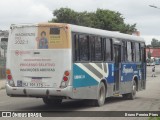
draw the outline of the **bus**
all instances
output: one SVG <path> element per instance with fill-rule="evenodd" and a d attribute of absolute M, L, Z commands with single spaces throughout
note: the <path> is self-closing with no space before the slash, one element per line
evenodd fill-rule
<path fill-rule="evenodd" d="M 155 62 L 155 65 L 159 65 L 160 63 L 160 58 L 154 58 Z"/>
<path fill-rule="evenodd" d="M 126 99 L 134 99 L 136 96 L 136 92 L 146 89 L 146 63 L 145 42 L 143 38 L 131 35 L 109 31 L 86 27 L 63 23 L 41 23 L 37 24 L 25 24 L 11 25 L 10 30 L 7 53 L 7 66 L 6 75 L 7 73 L 6 92 L 9 97 L 32 97 L 41 98 L 46 105 L 56 105 L 61 104 L 63 99 L 86 99 L 98 106 L 102 106 L 105 102 L 105 98 L 119 95 Z"/>
<path fill-rule="evenodd" d="M 154 57 L 150 57 L 152 58 L 146 60 L 147 64 L 147 66 L 154 66 L 159 63 L 156 62 L 158 62 Z"/>

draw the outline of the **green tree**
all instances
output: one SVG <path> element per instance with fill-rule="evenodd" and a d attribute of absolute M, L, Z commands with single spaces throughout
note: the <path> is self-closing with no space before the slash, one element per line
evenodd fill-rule
<path fill-rule="evenodd" d="M 71 9 L 67 8 L 61 8 L 54 11 L 53 10 L 53 14 L 55 17 L 50 21 L 49 22 L 69 23 L 72 24 L 80 25 L 84 26 L 97 28 L 107 30 L 115 31 L 119 31 L 123 33 L 127 33 L 130 34 L 136 31 L 136 24 L 131 25 L 124 22 L 124 18 L 123 17 L 119 12 L 111 11 L 112 10 L 97 9 L 96 12 L 86 12 L 88 11 L 81 12 L 77 12 Z"/>
<path fill-rule="evenodd" d="M 160 47 L 160 41 L 154 38 L 153 38 L 151 42 L 152 47 Z"/>
<path fill-rule="evenodd" d="M 59 22 L 64 23 L 62 22 L 71 23 L 75 24 L 76 22 L 77 12 L 74 11 L 68 8 L 62 8 L 58 10 L 55 10 L 53 13 L 55 17 L 56 15 L 56 18 L 54 18 L 53 17 L 52 22 Z"/>
<path fill-rule="evenodd" d="M 149 48 L 153 46 L 149 44 L 150 45 L 146 45 L 146 48 Z"/>

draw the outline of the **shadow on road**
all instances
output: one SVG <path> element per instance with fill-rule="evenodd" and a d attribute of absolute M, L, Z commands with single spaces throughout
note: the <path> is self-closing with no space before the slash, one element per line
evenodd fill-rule
<path fill-rule="evenodd" d="M 83 109 L 95 107 L 90 100 L 72 100 L 68 101 L 63 101 L 61 105 L 57 106 L 48 106 L 44 104 L 36 106 L 30 107 L 25 107 L 17 110 L 32 111 L 77 111 L 75 110 L 81 111 Z M 106 98 L 105 104 L 104 106 L 108 104 L 113 104 L 119 102 L 121 102 L 126 101 L 121 97 L 109 97 L 111 98 Z"/>

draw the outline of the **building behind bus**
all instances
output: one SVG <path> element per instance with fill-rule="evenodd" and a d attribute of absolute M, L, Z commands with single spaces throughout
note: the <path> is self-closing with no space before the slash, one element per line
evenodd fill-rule
<path fill-rule="evenodd" d="M 6 66 L 6 54 L 7 50 L 8 36 L 9 35 L 8 31 L 4 31 L 0 30 L 0 79 L 4 79 L 6 76 L 5 72 Z"/>

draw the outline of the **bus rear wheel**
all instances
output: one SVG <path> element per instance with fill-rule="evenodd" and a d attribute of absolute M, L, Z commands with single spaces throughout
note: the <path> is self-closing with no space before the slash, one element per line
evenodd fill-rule
<path fill-rule="evenodd" d="M 135 99 L 136 95 L 136 91 L 137 87 L 135 80 L 133 80 L 132 88 L 132 92 L 127 94 L 124 94 L 122 95 L 124 99 L 128 99 L 132 100 Z"/>
<path fill-rule="evenodd" d="M 101 82 L 99 86 L 98 94 L 98 98 L 99 99 L 95 100 L 95 104 L 96 106 L 100 106 L 104 105 L 106 96 L 106 90 L 105 86 L 103 82 Z"/>
<path fill-rule="evenodd" d="M 56 106 L 61 104 L 62 103 L 62 99 L 53 99 L 47 98 L 43 98 L 43 102 L 47 105 L 55 105 Z"/>

